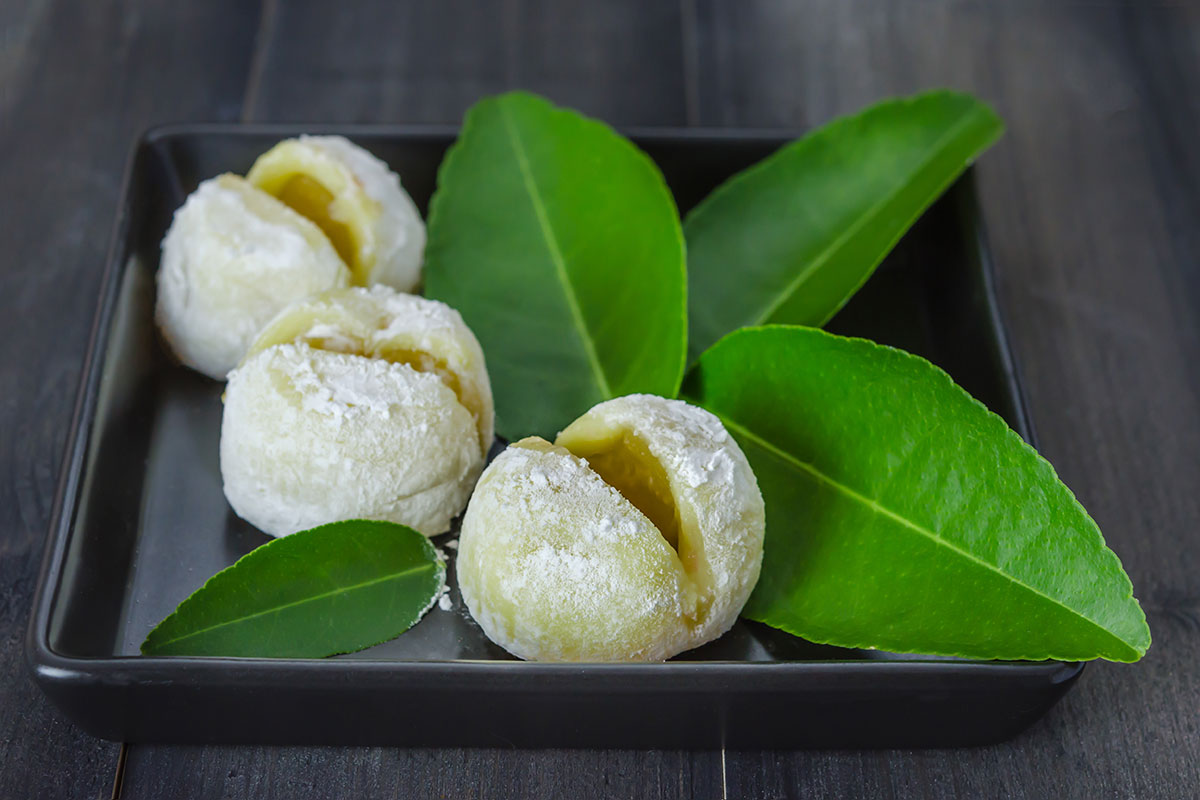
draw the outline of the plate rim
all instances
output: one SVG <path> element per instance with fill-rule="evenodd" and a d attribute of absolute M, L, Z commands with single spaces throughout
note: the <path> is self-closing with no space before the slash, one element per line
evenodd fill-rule
<path fill-rule="evenodd" d="M 533 679 L 553 681 L 584 676 L 606 691 L 622 688 L 609 682 L 636 678 L 637 686 L 684 693 L 697 691 L 696 684 L 682 685 L 679 677 L 720 681 L 724 690 L 731 671 L 752 670 L 756 679 L 773 682 L 783 672 L 791 680 L 799 675 L 850 674 L 973 675 L 1033 679 L 1057 684 L 1076 680 L 1088 662 L 948 660 L 944 657 L 805 661 L 764 661 L 716 660 L 651 663 L 565 663 L 462 659 L 418 660 L 361 658 L 343 659 L 286 659 L 174 656 L 73 656 L 55 651 L 50 642 L 50 625 L 75 522 L 87 454 L 92 441 L 98 395 L 119 287 L 128 257 L 129 197 L 138 161 L 176 137 L 209 135 L 289 137 L 303 133 L 336 134 L 369 139 L 435 140 L 452 145 L 461 127 L 450 123 L 248 123 L 244 122 L 171 122 L 150 126 L 135 137 L 126 157 L 97 300 L 81 368 L 38 579 L 33 595 L 25 648 L 27 665 L 40 686 L 97 683 L 126 686 L 168 680 L 184 671 L 194 678 L 234 675 L 241 679 L 279 675 L 281 670 L 299 677 L 340 673 L 434 673 L 442 683 L 447 669 L 462 672 L 469 683 L 511 678 L 514 669 Z M 1033 420 L 996 291 L 995 270 L 980 209 L 974 167 L 968 167 L 952 185 L 964 182 L 963 192 L 972 219 L 973 249 L 985 282 L 989 327 L 998 340 L 1006 379 L 1012 385 L 1023 436 L 1036 447 Z M 614 126 L 636 144 L 747 144 L 781 147 L 805 131 L 792 128 L 675 127 Z"/>

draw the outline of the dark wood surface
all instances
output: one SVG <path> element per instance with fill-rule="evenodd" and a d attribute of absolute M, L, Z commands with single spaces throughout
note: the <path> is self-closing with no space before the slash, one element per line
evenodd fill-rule
<path fill-rule="evenodd" d="M 22 666 L 24 630 L 127 147 L 142 127 L 177 120 L 453 122 L 480 95 L 521 85 L 619 125 L 808 126 L 892 94 L 943 85 L 972 90 L 997 106 L 1009 125 L 1007 136 L 980 164 L 983 205 L 999 270 L 999 289 L 1045 453 L 1097 520 L 1133 578 L 1156 640 L 1137 666 L 1093 665 L 1076 688 L 1035 728 L 1005 746 L 955 751 L 815 752 L 549 751 L 130 746 L 121 794 L 128 798 L 520 797 L 1200 797 L 1200 146 L 1200 4 L 1192 2 L 869 0 L 618 2 L 370 2 L 337 12 L 321 2 L 10 0 L 0 6 L 0 552 L 0 797 L 108 798 L 121 748 L 88 737 L 50 708 Z"/>

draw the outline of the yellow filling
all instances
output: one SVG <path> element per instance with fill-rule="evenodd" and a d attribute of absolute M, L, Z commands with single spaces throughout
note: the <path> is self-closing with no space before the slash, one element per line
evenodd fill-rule
<path fill-rule="evenodd" d="M 454 392 L 460 403 L 478 418 L 482 410 L 478 398 L 467 397 L 458 374 L 453 371 L 445 361 L 425 351 L 390 347 L 385 347 L 370 355 L 390 362 L 406 364 L 418 372 L 436 374 L 444 384 Z"/>
<path fill-rule="evenodd" d="M 713 579 L 705 558 L 694 515 L 677 505 L 666 470 L 640 437 L 625 428 L 611 428 L 584 415 L 560 434 L 553 445 L 536 437 L 524 439 L 512 445 L 546 452 L 553 451 L 568 453 L 586 460 L 590 469 L 625 498 L 653 524 L 664 540 L 675 552 L 683 572 L 687 577 L 687 616 L 694 621 L 703 619 L 713 599 L 712 591 Z"/>
<path fill-rule="evenodd" d="M 573 437 L 562 444 L 576 456 L 587 460 L 592 470 L 627 499 L 653 523 L 672 548 L 678 552 L 681 526 L 677 508 L 667 475 L 661 464 L 640 439 L 626 430 L 616 437 L 603 440 Z"/>
<path fill-rule="evenodd" d="M 366 192 L 350 168 L 317 144 L 293 139 L 281 142 L 258 158 L 247 174 L 248 181 L 310 220 L 323 232 L 350 269 L 356 285 L 369 285 L 376 258 L 375 228 L 381 213 L 379 206 Z"/>
<path fill-rule="evenodd" d="M 274 225 L 285 226 L 299 232 L 314 250 L 323 245 L 322 231 L 302 214 L 299 219 L 288 210 L 287 204 L 270 195 L 263 192 L 242 177 L 227 173 L 219 176 L 215 179 L 218 186 L 227 191 L 236 193 L 252 214 Z"/>
<path fill-rule="evenodd" d="M 307 175 L 297 174 L 286 181 L 276 195 L 279 200 L 317 225 L 326 235 L 341 258 L 357 273 L 359 269 L 358 243 L 351 227 L 333 217 L 334 196 L 320 183 Z"/>

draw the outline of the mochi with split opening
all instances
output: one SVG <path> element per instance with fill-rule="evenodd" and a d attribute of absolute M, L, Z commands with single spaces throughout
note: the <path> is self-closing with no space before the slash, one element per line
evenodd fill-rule
<path fill-rule="evenodd" d="M 414 290 L 420 282 L 426 236 L 425 227 L 418 210 L 394 171 L 364 148 L 340 136 L 303 136 L 282 141 L 258 158 L 246 176 L 249 181 L 313 221 L 324 231 L 353 273 L 353 284 L 365 286 L 381 283 L 406 292 Z"/>
<path fill-rule="evenodd" d="M 635 394 L 599 404 L 560 433 L 554 445 L 534 436 L 511 445 L 484 471 L 466 512 L 459 542 L 457 574 L 467 608 L 492 641 L 523 659 L 560 661 L 659 661 L 718 638 L 732 626 L 757 580 L 761 564 L 765 519 L 763 501 L 746 457 L 715 416 L 685 402 Z"/>
<path fill-rule="evenodd" d="M 243 363 L 229 375 L 221 432 L 220 459 L 226 497 L 237 514 L 270 535 L 279 536 L 333 521 L 355 518 L 381 519 L 409 525 L 428 536 L 443 533 L 463 508 L 481 470 L 493 436 L 492 397 L 482 351 L 458 313 L 442 303 L 379 287 L 335 290 L 292 304 L 265 327 Z"/>

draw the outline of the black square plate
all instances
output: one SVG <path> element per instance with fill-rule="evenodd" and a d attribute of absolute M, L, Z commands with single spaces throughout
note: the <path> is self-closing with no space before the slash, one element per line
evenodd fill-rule
<path fill-rule="evenodd" d="M 815 645 L 745 620 L 721 639 L 665 664 L 576 665 L 518 662 L 490 643 L 466 613 L 455 587 L 452 611 L 435 608 L 415 628 L 393 641 L 350 656 L 319 660 L 140 657 L 137 648 L 148 631 L 207 578 L 268 539 L 232 514 L 223 498 L 217 456 L 222 386 L 174 364 L 160 344 L 152 322 L 159 244 L 174 211 L 201 180 L 224 171 L 245 172 L 256 156 L 280 139 L 318 129 L 281 126 L 192 125 L 155 129 L 138 141 L 131 158 L 85 366 L 28 639 L 28 658 L 39 685 L 70 717 L 95 736 L 124 741 L 447 745 L 771 748 L 869 746 L 955 746 L 994 742 L 1013 735 L 1042 715 L 1078 678 L 1082 664 L 978 662 L 855 651 Z M 830 328 L 902 347 L 933 360 L 1029 440 L 1032 432 L 997 309 L 970 172 L 928 211 Z M 629 133 L 662 168 L 683 212 L 729 175 L 770 153 L 791 137 L 773 134 L 656 130 Z M 423 210 L 434 188 L 437 167 L 456 133 L 452 128 L 319 126 L 319 132 L 346 134 L 390 163 Z"/>

